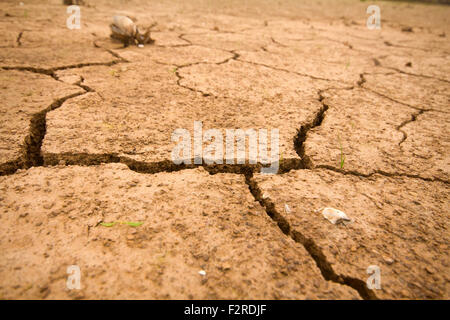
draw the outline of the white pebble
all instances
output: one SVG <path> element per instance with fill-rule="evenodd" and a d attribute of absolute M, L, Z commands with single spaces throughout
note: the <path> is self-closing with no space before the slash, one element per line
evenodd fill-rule
<path fill-rule="evenodd" d="M 285 204 L 285 211 L 286 213 L 290 213 L 291 211 L 290 206 L 289 208 L 288 204 Z"/>
<path fill-rule="evenodd" d="M 344 223 L 346 221 L 351 221 L 344 212 L 341 211 L 337 209 L 327 207 L 322 210 L 322 215 L 333 224 L 342 223 L 340 222 Z"/>
<path fill-rule="evenodd" d="M 206 271 L 202 270 L 197 273 L 201 274 L 199 275 L 206 276 Z"/>

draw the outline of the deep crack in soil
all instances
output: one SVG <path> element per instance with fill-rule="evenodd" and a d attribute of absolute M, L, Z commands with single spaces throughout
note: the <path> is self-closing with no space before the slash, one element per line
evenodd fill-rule
<path fill-rule="evenodd" d="M 325 112 L 328 110 L 329 106 L 324 103 L 324 98 L 321 92 L 319 92 L 319 100 L 322 104 L 322 106 L 316 114 L 312 121 L 306 124 L 301 126 L 297 134 L 294 138 L 294 147 L 297 153 L 301 159 L 302 164 L 302 168 L 309 169 L 313 168 L 312 162 L 309 157 L 305 153 L 305 148 L 304 144 L 307 138 L 307 135 L 310 130 L 316 127 L 321 125 L 323 120 L 325 116 Z"/>
<path fill-rule="evenodd" d="M 23 35 L 24 31 L 21 31 L 18 35 L 16 40 L 17 46 L 21 46 L 22 45 L 21 40 L 21 39 Z"/>
<path fill-rule="evenodd" d="M 94 166 L 104 163 L 124 163 L 130 170 L 144 174 L 154 174 L 162 172 L 175 172 L 198 167 L 202 167 L 211 174 L 228 173 L 243 175 L 246 183 L 252 196 L 264 209 L 266 213 L 277 225 L 283 234 L 303 246 L 315 262 L 325 280 L 349 287 L 357 291 L 363 299 L 378 299 L 373 290 L 368 289 L 363 280 L 350 277 L 344 274 L 337 274 L 324 253 L 314 241 L 292 227 L 284 216 L 276 210 L 275 204 L 268 197 L 263 197 L 261 190 L 253 175 L 261 169 L 261 164 L 252 165 L 248 164 L 203 164 L 177 165 L 169 160 L 154 162 L 139 161 L 112 153 L 97 154 L 81 153 L 42 153 L 41 147 L 47 131 L 46 114 L 60 107 L 69 99 L 96 91 L 84 84 L 85 79 L 81 76 L 79 81 L 74 84 L 85 91 L 73 94 L 54 100 L 50 106 L 34 114 L 30 121 L 29 132 L 24 141 L 22 148 L 22 154 L 19 159 L 1 164 L 0 169 L 0 176 L 13 174 L 19 169 L 27 169 L 33 167 L 69 166 L 73 165 Z M 281 162 L 278 174 L 283 174 L 292 170 L 330 170 L 345 175 L 352 175 L 367 178 L 377 174 L 389 177 L 406 177 L 430 181 L 440 181 L 448 184 L 450 181 L 437 178 L 424 178 L 414 174 L 399 174 L 376 170 L 369 174 L 363 174 L 359 172 L 340 169 L 329 165 L 314 165 L 305 151 L 305 144 L 307 140 L 309 131 L 321 125 L 329 108 L 322 93 L 328 89 L 318 91 L 318 100 L 322 105 L 313 117 L 299 128 L 293 139 L 293 146 L 299 158 L 291 158 L 285 159 Z M 200 90 L 194 87 L 190 87 L 181 83 L 184 78 L 180 73 L 182 69 L 198 64 L 225 64 L 232 60 L 306 77 L 315 80 L 333 81 L 328 79 L 294 71 L 268 64 L 245 60 L 234 50 L 217 49 L 230 53 L 232 56 L 216 63 L 204 62 L 197 62 L 175 66 L 174 74 L 178 77 L 176 82 L 178 86 L 200 94 L 205 97 L 215 97 L 211 94 Z M 80 63 L 51 68 L 43 68 L 16 66 L 4 66 L 0 68 L 6 70 L 29 71 L 35 73 L 47 75 L 59 81 L 56 71 L 94 66 L 112 66 L 116 64 L 130 62 L 114 51 L 99 46 L 94 39 L 94 46 L 105 50 L 116 59 L 108 62 Z M 447 113 L 441 110 L 419 108 L 393 98 L 364 86 L 367 81 L 364 75 L 369 73 L 360 73 L 357 85 L 361 88 L 372 92 L 380 96 L 418 111 L 395 128 L 403 134 L 402 140 L 398 143 L 399 147 L 408 138 L 402 127 L 416 120 L 418 116 L 428 111 Z M 382 66 L 378 59 L 373 59 L 375 66 L 411 76 L 433 79 L 448 83 L 450 81 L 437 77 L 406 72 L 397 68 L 386 66 Z M 174 47 L 199 46 L 210 47 L 200 44 L 195 44 L 185 37 L 187 33 L 180 33 L 176 37 L 186 43 L 173 45 L 154 45 L 164 47 Z M 367 52 L 355 48 L 347 42 L 326 38 L 331 41 L 338 42 L 353 50 Z M 282 48 L 290 47 L 270 36 L 271 43 Z M 23 46 L 21 41 L 24 31 L 21 31 L 15 39 L 17 46 Z M 402 48 L 412 48 L 412 47 L 392 44 L 386 41 L 384 45 Z M 222 30 L 219 32 L 235 34 L 239 32 Z M 269 51 L 266 46 L 258 47 L 263 51 Z M 350 90 L 354 87 L 334 89 Z M 419 48 L 413 48 L 425 51 L 431 50 Z M 250 29 L 245 27 L 241 32 Z"/>
<path fill-rule="evenodd" d="M 378 299 L 372 290 L 368 289 L 366 283 L 362 280 L 343 275 L 336 274 L 331 265 L 327 260 L 325 255 L 315 243 L 313 239 L 305 237 L 302 233 L 293 229 L 285 218 L 277 211 L 273 202 L 268 198 L 263 197 L 261 190 L 253 179 L 252 173 L 245 174 L 246 182 L 252 195 L 266 211 L 269 217 L 276 222 L 281 231 L 295 241 L 303 245 L 315 262 L 325 280 L 348 286 L 356 290 L 364 300 L 374 300 Z"/>
<path fill-rule="evenodd" d="M 405 131 L 401 129 L 404 127 L 404 126 L 412 122 L 416 121 L 417 117 L 427 111 L 425 110 L 421 110 L 416 113 L 411 115 L 411 119 L 405 121 L 400 124 L 396 129 L 402 133 L 403 135 L 402 140 L 399 142 L 399 146 L 407 139 L 407 135 Z"/>
<path fill-rule="evenodd" d="M 72 94 L 62 98 L 55 100 L 50 106 L 43 110 L 33 115 L 30 124 L 29 135 L 25 139 L 24 144 L 23 159 L 22 168 L 29 168 L 35 166 L 42 166 L 44 162 L 41 153 L 41 148 L 43 140 L 45 136 L 46 130 L 46 117 L 47 113 L 60 107 L 63 103 L 69 99 L 85 94 L 87 91 L 85 92 Z"/>

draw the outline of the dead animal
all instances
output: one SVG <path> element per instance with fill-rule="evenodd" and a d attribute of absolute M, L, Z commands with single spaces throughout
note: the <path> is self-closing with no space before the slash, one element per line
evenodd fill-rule
<path fill-rule="evenodd" d="M 110 36 L 114 39 L 121 41 L 124 45 L 125 48 L 131 44 L 139 45 L 150 44 L 154 43 L 154 41 L 150 36 L 150 30 L 153 25 L 149 27 L 145 33 L 142 33 L 133 21 L 129 17 L 117 15 L 113 17 L 113 22 L 110 26 L 112 32 Z"/>

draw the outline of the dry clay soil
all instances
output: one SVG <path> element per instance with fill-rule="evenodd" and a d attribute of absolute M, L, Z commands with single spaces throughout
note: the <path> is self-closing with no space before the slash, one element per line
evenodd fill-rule
<path fill-rule="evenodd" d="M 381 8 L 381 30 L 369 30 L 366 25 L 368 2 L 346 0 L 326 1 L 87 1 L 81 7 L 81 29 L 66 28 L 67 8 L 56 1 L 1 1 L 0 6 L 0 299 L 91 299 L 96 298 L 205 299 L 449 299 L 449 255 L 450 41 L 450 6 L 382 2 L 373 2 Z M 214 128 L 225 135 L 226 129 L 279 129 L 280 170 L 274 175 L 260 174 L 261 163 L 177 165 L 172 162 L 173 132 L 180 127 L 193 134 L 194 121 L 202 121 L 203 130 Z M 140 27 L 152 26 L 153 45 L 124 47 L 109 39 L 109 24 L 116 13 L 132 16 Z M 345 212 L 352 222 L 334 225 L 322 216 L 320 208 L 333 207 Z M 67 288 L 68 266 L 80 266 L 81 290 Z M 368 266 L 380 267 L 381 289 L 367 288 Z M 101 224 L 115 222 L 143 222 L 139 227 L 121 223 L 108 227 Z"/>

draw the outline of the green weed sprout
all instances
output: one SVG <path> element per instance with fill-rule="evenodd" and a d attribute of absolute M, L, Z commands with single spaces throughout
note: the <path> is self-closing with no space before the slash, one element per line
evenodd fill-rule
<path fill-rule="evenodd" d="M 143 224 L 143 222 L 134 222 L 120 221 L 117 221 L 113 222 L 108 222 L 110 223 L 104 222 L 100 223 L 100 225 L 107 227 L 112 227 L 117 224 L 125 224 L 133 227 L 137 227 Z"/>

